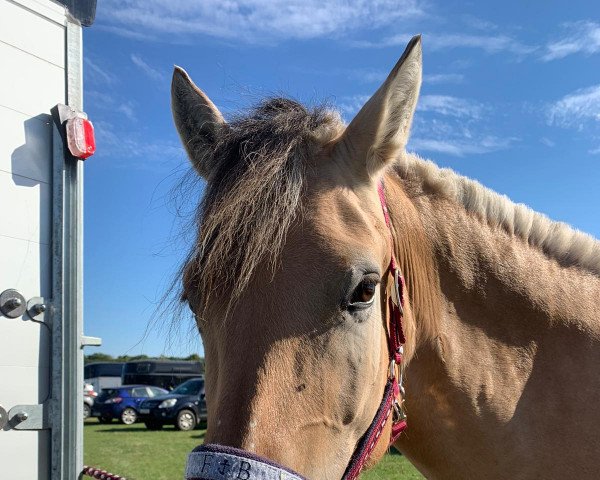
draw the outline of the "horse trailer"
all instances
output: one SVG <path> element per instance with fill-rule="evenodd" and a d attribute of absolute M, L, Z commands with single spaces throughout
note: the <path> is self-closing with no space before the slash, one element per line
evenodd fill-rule
<path fill-rule="evenodd" d="M 84 383 L 92 385 L 95 392 L 99 394 L 103 388 L 114 388 L 122 386 L 122 381 L 124 362 L 94 362 L 84 366 Z"/>
<path fill-rule="evenodd" d="M 141 384 L 155 386 L 171 390 L 185 381 L 195 378 L 203 378 L 204 372 L 204 366 L 202 362 L 192 361 L 152 360 L 136 360 L 125 363 L 123 368 L 122 385 Z"/>
<path fill-rule="evenodd" d="M 78 479 L 82 468 L 83 424 L 83 345 L 98 344 L 99 340 L 83 336 L 82 304 L 82 230 L 83 158 L 94 151 L 93 127 L 82 111 L 82 27 L 92 25 L 97 0 L 0 0 L 0 127 L 0 292 L 0 477 L 21 480 Z"/>

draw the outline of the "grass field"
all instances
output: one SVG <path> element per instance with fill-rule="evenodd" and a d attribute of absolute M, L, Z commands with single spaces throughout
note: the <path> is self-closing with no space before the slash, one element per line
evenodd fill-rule
<path fill-rule="evenodd" d="M 195 447 L 203 442 L 204 430 L 195 430 L 191 432 L 179 432 L 168 426 L 159 431 L 148 431 L 143 424 L 127 426 L 116 423 L 101 426 L 94 418 L 85 422 L 84 445 L 84 464 L 98 467 L 123 476 L 130 480 L 182 480 L 187 454 Z M 361 478 L 365 480 L 410 480 L 423 478 L 405 458 L 398 454 L 388 454 L 375 469 L 364 474 Z"/>

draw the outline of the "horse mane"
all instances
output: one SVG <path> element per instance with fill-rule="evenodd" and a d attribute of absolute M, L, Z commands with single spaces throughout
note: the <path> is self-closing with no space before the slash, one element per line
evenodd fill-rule
<path fill-rule="evenodd" d="M 576 266 L 586 270 L 595 275 L 600 276 L 600 242 L 591 236 L 575 229 L 564 223 L 552 221 L 544 215 L 536 212 L 525 205 L 512 202 L 508 197 L 499 194 L 485 187 L 478 182 L 458 174 L 448 168 L 441 168 L 429 160 L 424 160 L 414 154 L 407 154 L 400 157 L 395 166 L 396 173 L 403 179 L 419 184 L 422 190 L 431 191 L 457 203 L 493 227 L 500 227 L 510 234 L 522 239 L 532 246 L 539 248 L 547 255 L 566 267 Z"/>
<path fill-rule="evenodd" d="M 283 98 L 272 98 L 264 101 L 244 115 L 235 116 L 222 131 L 208 151 L 202 153 L 216 169 L 211 178 L 216 179 L 208 183 L 197 213 L 198 238 L 184 265 L 184 297 L 195 307 L 205 303 L 213 290 L 228 289 L 232 303 L 244 291 L 259 263 L 265 262 L 274 270 L 278 264 L 279 255 L 289 228 L 299 211 L 307 163 L 319 150 L 340 136 L 345 127 L 338 113 L 323 107 L 307 108 L 295 101 Z M 600 243 L 592 237 L 563 223 L 555 222 L 521 204 L 517 204 L 474 181 L 413 154 L 404 154 L 395 163 L 395 171 L 402 178 L 454 201 L 492 226 L 498 226 L 541 250 L 564 266 L 578 266 L 600 276 Z"/>
<path fill-rule="evenodd" d="M 209 151 L 202 153 L 217 170 L 211 177 L 214 181 L 208 182 L 197 213 L 198 239 L 184 267 L 184 296 L 194 308 L 205 304 L 214 289 L 227 289 L 231 294 L 231 303 L 243 292 L 259 263 L 266 261 L 272 269 L 276 268 L 279 255 L 289 227 L 299 211 L 307 161 L 321 148 L 339 135 L 343 129 L 343 124 L 338 114 L 323 107 L 308 109 L 295 101 L 282 98 L 272 98 L 264 101 L 244 115 L 233 118 L 222 131 Z M 202 312 L 196 311 L 196 315 L 202 316 Z"/>

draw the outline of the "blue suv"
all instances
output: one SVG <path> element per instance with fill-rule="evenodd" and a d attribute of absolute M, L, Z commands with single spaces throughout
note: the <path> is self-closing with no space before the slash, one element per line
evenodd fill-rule
<path fill-rule="evenodd" d="M 110 423 L 114 418 L 118 419 L 121 423 L 128 425 L 135 423 L 138 419 L 140 404 L 145 400 L 166 394 L 168 391 L 159 387 L 142 385 L 128 385 L 119 387 L 103 389 L 96 399 L 92 408 L 92 415 L 98 417 L 100 423 Z"/>
<path fill-rule="evenodd" d="M 192 430 L 199 424 L 201 420 L 205 420 L 207 416 L 204 385 L 204 378 L 195 378 L 187 381 L 181 384 L 168 394 L 146 400 L 139 405 L 140 420 L 144 421 L 147 428 L 153 430 L 161 429 L 165 424 L 174 424 L 178 430 Z"/>

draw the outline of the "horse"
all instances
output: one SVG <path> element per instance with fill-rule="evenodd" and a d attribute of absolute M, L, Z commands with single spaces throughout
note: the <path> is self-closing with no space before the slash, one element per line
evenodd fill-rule
<path fill-rule="evenodd" d="M 205 349 L 208 426 L 204 441 L 271 461 L 305 478 L 323 480 L 341 479 L 378 411 L 388 380 L 401 372 L 404 394 L 398 397 L 408 425 L 393 444 L 427 479 L 597 479 L 600 463 L 600 245 L 594 238 L 515 203 L 472 180 L 405 151 L 423 75 L 421 37 L 415 37 L 381 86 L 347 126 L 333 109 L 306 107 L 292 100 L 275 97 L 228 121 L 181 67 L 174 67 L 171 96 L 174 122 L 194 169 L 205 182 L 205 193 L 198 207 L 197 238 L 182 270 L 182 298 L 194 313 Z M 402 366 L 390 373 L 390 263 L 393 258 L 403 279 Z M 387 440 L 374 444 L 365 468 L 375 464 L 389 448 Z M 381 439 L 391 438 L 392 420 L 380 426 Z M 249 478 L 243 468 L 235 478 Z"/>

